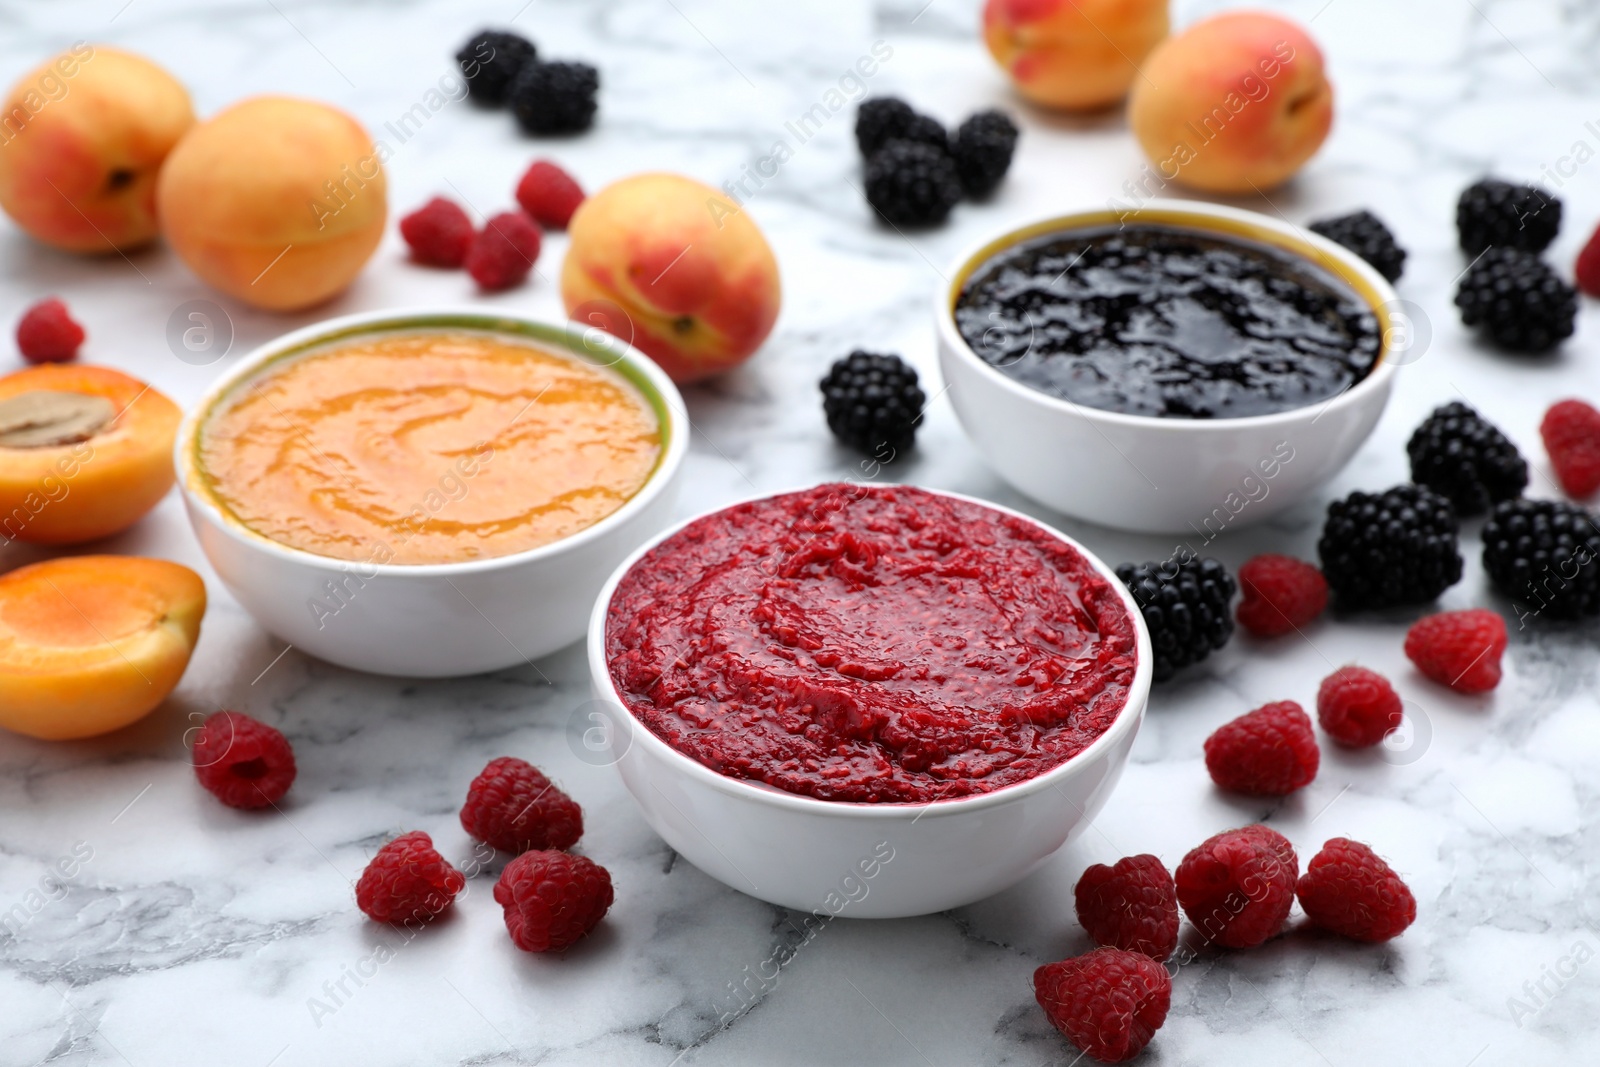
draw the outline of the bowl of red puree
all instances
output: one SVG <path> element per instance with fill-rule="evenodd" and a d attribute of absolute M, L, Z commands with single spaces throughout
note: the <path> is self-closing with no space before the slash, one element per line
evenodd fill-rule
<path fill-rule="evenodd" d="M 592 716 L 603 762 L 614 762 L 650 825 L 680 854 L 727 885 L 769 902 L 826 916 L 897 917 L 940 911 L 989 896 L 1023 879 L 1089 823 L 1119 779 L 1146 706 L 1150 681 L 1150 643 L 1138 610 L 1112 569 L 1072 539 L 1027 516 L 973 498 L 908 486 L 828 484 L 744 501 L 686 521 L 637 550 L 603 587 L 591 620 L 588 648 L 598 702 Z"/>

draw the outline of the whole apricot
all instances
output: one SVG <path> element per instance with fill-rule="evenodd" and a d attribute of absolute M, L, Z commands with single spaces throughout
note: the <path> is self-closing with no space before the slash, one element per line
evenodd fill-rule
<path fill-rule="evenodd" d="M 1322 54 L 1310 36 L 1296 24 L 1274 15 L 1255 12 L 1231 12 L 1209 18 L 1162 43 L 1150 56 L 1129 100 L 1129 124 L 1155 169 L 1166 179 L 1211 192 L 1246 193 L 1267 189 L 1288 179 L 1318 150 L 1332 127 L 1333 90 L 1324 73 Z"/>
<path fill-rule="evenodd" d="M 585 200 L 569 221 L 570 245 L 562 268 L 561 289 L 567 312 L 581 326 L 596 326 L 631 342 L 655 360 L 677 383 L 691 382 L 731 368 L 751 356 L 769 334 L 778 316 L 781 294 L 777 262 L 768 242 L 746 212 L 718 191 L 681 175 L 651 172 L 622 179 Z"/>
<path fill-rule="evenodd" d="M 157 235 L 156 184 L 162 162 L 195 120 L 188 93 L 170 74 L 148 59 L 106 46 L 79 44 L 22 76 L 0 106 L 0 206 L 26 232 L 43 243 L 77 252 L 110 252 L 144 245 Z"/>
<path fill-rule="evenodd" d="M 207 600 L 203 579 L 187 567 L 162 560 L 117 556 L 78 556 L 37 563 L 0 575 L 0 726 L 33 737 L 52 740 L 90 737 L 126 726 L 154 710 L 178 685 L 198 638 Z"/>
<path fill-rule="evenodd" d="M 1168 0 L 988 0 L 983 11 L 983 36 L 990 51 L 1024 97 L 1046 107 L 1074 110 L 1103 108 L 1124 99 L 1138 72 L 1139 64 L 1166 35 L 1169 27 Z"/>
<path fill-rule="evenodd" d="M 299 310 L 325 301 L 345 289 L 365 265 L 382 238 L 387 214 L 387 193 L 383 162 L 386 153 L 350 115 L 323 103 L 282 96 L 261 96 L 238 103 L 192 129 L 178 144 L 163 167 L 158 188 L 158 207 L 164 236 L 192 271 L 221 291 L 255 306 L 276 310 Z"/>

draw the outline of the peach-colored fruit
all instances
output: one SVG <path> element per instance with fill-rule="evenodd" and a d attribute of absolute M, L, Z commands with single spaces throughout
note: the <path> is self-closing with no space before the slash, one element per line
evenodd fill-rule
<path fill-rule="evenodd" d="M 139 380 L 113 369 L 79 364 L 47 364 L 0 377 L 0 542 L 14 540 L 44 544 L 74 544 L 110 536 L 132 525 L 157 504 L 174 483 L 173 447 L 182 412 L 173 401 Z M 74 397 L 88 401 L 75 413 L 72 402 Z"/>
<path fill-rule="evenodd" d="M 0 727 L 48 740 L 90 737 L 126 726 L 154 710 L 181 680 L 198 637 L 207 601 L 203 580 L 189 568 L 163 560 L 114 556 L 82 556 L 56 559 L 19 568 L 0 576 Z"/>
<path fill-rule="evenodd" d="M 1324 73 L 1322 54 L 1310 36 L 1295 23 L 1264 12 L 1232 12 L 1212 17 L 1167 40 L 1149 57 L 1133 90 L 1128 113 L 1131 128 L 1161 176 L 1206 191 L 1241 194 L 1268 188 L 1289 178 L 1317 151 L 1329 132 L 1333 115 L 1333 90 Z"/>
<path fill-rule="evenodd" d="M 1079 110 L 1102 108 L 1123 99 L 1137 75 L 1138 65 L 1167 34 L 1169 26 L 1167 0 L 988 0 L 983 13 L 983 31 L 989 50 L 1023 96 L 1046 107 Z"/>
<path fill-rule="evenodd" d="M 771 332 L 782 298 L 777 263 L 769 244 L 748 214 L 718 191 L 676 174 L 650 173 L 622 179 L 585 200 L 569 222 L 570 244 L 563 267 L 561 285 L 566 311 L 581 325 L 596 326 L 631 342 L 651 357 L 678 383 L 688 383 L 725 370 L 747 359 Z"/>
<path fill-rule="evenodd" d="M 193 271 L 219 290 L 255 306 L 278 310 L 300 309 L 325 301 L 350 285 L 382 239 L 387 213 L 384 150 L 377 148 L 361 125 L 339 109 L 318 102 L 279 96 L 260 96 L 238 103 L 191 130 L 173 150 L 159 178 L 158 204 L 163 234 Z"/>
<path fill-rule="evenodd" d="M 195 120 L 185 88 L 152 61 L 117 49 L 79 44 L 21 77 L 0 107 L 0 205 L 19 227 L 41 242 L 74 252 L 109 252 L 145 244 L 157 235 L 155 183 L 162 161 Z"/>

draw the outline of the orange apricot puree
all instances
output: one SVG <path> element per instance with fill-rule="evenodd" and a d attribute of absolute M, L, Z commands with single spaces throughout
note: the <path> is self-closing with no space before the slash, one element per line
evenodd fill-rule
<path fill-rule="evenodd" d="M 207 418 L 198 441 L 198 468 L 212 496 L 239 524 L 276 542 L 323 556 L 374 563 L 435 564 L 507 555 L 546 545 L 581 531 L 617 510 L 645 485 L 663 448 L 658 417 L 638 390 L 615 372 L 509 338 L 463 330 L 385 333 L 341 342 L 267 367 L 235 389 Z"/>

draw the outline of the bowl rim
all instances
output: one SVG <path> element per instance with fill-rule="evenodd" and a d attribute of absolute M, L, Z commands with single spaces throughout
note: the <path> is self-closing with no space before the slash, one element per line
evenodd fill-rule
<path fill-rule="evenodd" d="M 1397 366 L 1391 344 L 1394 307 L 1401 301 L 1393 286 L 1367 262 L 1341 245 L 1289 222 L 1249 210 L 1197 200 L 1154 198 L 1130 208 L 1088 207 L 1009 224 L 968 246 L 953 260 L 935 294 L 935 322 L 942 349 L 988 376 L 990 382 L 1016 397 L 1068 415 L 1108 425 L 1174 433 L 1216 434 L 1289 425 L 1363 403 L 1385 394 Z M 1250 240 L 1288 252 L 1340 278 L 1357 292 L 1377 318 L 1381 349 L 1377 361 L 1364 377 L 1334 396 L 1299 407 L 1263 415 L 1213 419 L 1173 418 L 1108 411 L 1043 393 L 1008 376 L 978 356 L 955 326 L 954 307 L 966 282 L 981 265 L 1009 248 L 1047 234 L 1130 222 L 1151 223 Z"/>
<path fill-rule="evenodd" d="M 904 802 L 870 802 L 825 800 L 723 775 L 670 746 L 634 715 L 612 682 L 605 650 L 606 625 L 612 598 L 623 577 L 650 551 L 695 522 L 742 505 L 833 484 L 866 485 L 870 483 L 824 482 L 753 494 L 681 520 L 638 547 L 609 575 L 592 609 L 586 644 L 593 684 L 604 700 L 617 705 L 625 716 L 630 745 L 643 743 L 679 772 L 726 795 L 791 812 L 841 818 L 912 819 L 967 814 L 1014 802 L 1055 786 L 1103 758 L 1127 734 L 1137 730 L 1147 709 L 1153 669 L 1153 655 L 1148 630 L 1136 600 L 1108 564 L 1078 541 L 1033 516 L 975 496 L 903 483 L 880 484 L 910 488 L 977 505 L 1031 524 L 1080 553 L 1118 592 L 1135 628 L 1137 664 L 1125 701 L 1111 724 L 1082 751 L 1034 777 L 984 793 L 930 801 Z"/>
<path fill-rule="evenodd" d="M 339 574 L 358 567 L 364 577 L 435 577 L 487 573 L 551 559 L 598 540 L 646 509 L 672 482 L 688 451 L 689 423 L 685 403 L 675 384 L 653 360 L 624 340 L 596 328 L 571 322 L 560 324 L 519 312 L 462 305 L 440 305 L 401 309 L 382 309 L 333 317 L 287 332 L 256 347 L 210 384 L 181 422 L 173 448 L 178 487 L 188 505 L 234 541 L 283 560 Z M 441 327 L 505 334 L 540 343 L 599 367 L 612 368 L 637 389 L 660 420 L 666 441 L 657 462 L 639 490 L 614 512 L 562 539 L 520 552 L 480 559 L 428 564 L 382 563 L 325 556 L 275 541 L 226 514 L 211 494 L 195 484 L 201 477 L 196 457 L 200 430 L 208 415 L 243 381 L 274 360 L 293 357 L 328 343 L 355 336 Z"/>

